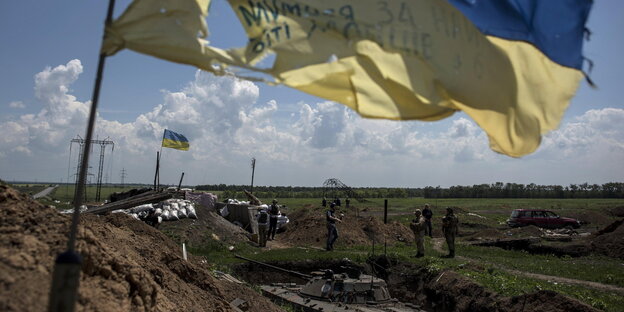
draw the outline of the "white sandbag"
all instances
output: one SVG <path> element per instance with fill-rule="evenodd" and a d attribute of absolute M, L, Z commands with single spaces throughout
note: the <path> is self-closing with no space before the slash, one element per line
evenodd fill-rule
<path fill-rule="evenodd" d="M 130 216 L 131 216 L 137 220 L 140 220 L 139 216 L 135 213 L 131 213 Z"/>
<path fill-rule="evenodd" d="M 187 206 L 187 211 L 188 217 L 193 219 L 197 219 L 197 215 L 194 206 L 191 204 L 189 204 L 188 208 Z"/>
<path fill-rule="evenodd" d="M 162 223 L 163 219 L 160 215 L 158 218 L 157 216 L 158 223 Z"/>
<path fill-rule="evenodd" d="M 170 220 L 177 221 L 175 220 L 179 220 L 178 211 L 179 210 L 171 210 L 171 216 Z"/>
<path fill-rule="evenodd" d="M 171 205 L 171 209 L 174 210 L 178 210 L 179 208 L 179 207 L 178 203 L 172 202 L 174 203 L 169 204 Z"/>
<path fill-rule="evenodd" d="M 267 204 L 263 204 L 259 206 L 261 209 L 266 209 L 268 212 L 269 206 Z"/>
<path fill-rule="evenodd" d="M 178 215 L 180 219 L 187 218 L 187 209 L 185 208 L 180 208 L 178 211 Z"/>
<path fill-rule="evenodd" d="M 169 209 L 165 209 L 167 210 L 164 210 L 161 216 L 163 220 L 168 221 L 170 220 L 171 214 L 170 210 Z"/>
<path fill-rule="evenodd" d="M 153 205 L 151 204 L 142 204 L 144 205 L 137 206 L 130 209 L 132 213 L 138 213 L 152 209 L 153 209 Z"/>
<path fill-rule="evenodd" d="M 156 208 L 155 212 L 155 216 L 159 216 L 162 215 L 163 211 L 162 208 Z"/>
<path fill-rule="evenodd" d="M 220 215 L 223 217 L 227 217 L 229 214 L 228 206 L 227 205 L 225 206 L 220 211 Z"/>

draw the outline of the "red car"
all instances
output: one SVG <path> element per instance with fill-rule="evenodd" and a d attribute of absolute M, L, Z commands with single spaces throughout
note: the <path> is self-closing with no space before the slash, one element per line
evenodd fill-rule
<path fill-rule="evenodd" d="M 562 228 L 566 227 L 579 228 L 581 224 L 577 219 L 561 217 L 551 211 L 540 209 L 516 209 L 512 211 L 510 218 L 507 220 L 507 224 L 511 227 L 518 227 L 532 225 L 544 228 Z"/>

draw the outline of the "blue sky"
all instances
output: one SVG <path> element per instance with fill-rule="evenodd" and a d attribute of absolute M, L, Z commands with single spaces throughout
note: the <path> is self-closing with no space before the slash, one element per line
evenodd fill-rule
<path fill-rule="evenodd" d="M 226 78 L 217 78 L 188 66 L 171 63 L 125 50 L 107 59 L 100 103 L 97 136 L 116 141 L 115 152 L 107 151 L 105 170 L 109 182 L 119 182 L 122 167 L 128 171 L 127 181 L 150 183 L 155 159 L 164 127 L 185 134 L 191 142 L 191 152 L 165 149 L 161 181 L 174 184 L 183 170 L 188 184 L 218 183 L 244 184 L 250 181 L 249 158 L 257 157 L 256 184 L 319 186 L 325 179 L 335 177 L 353 186 L 405 186 L 409 187 L 506 182 L 550 184 L 619 182 L 624 174 L 624 107 L 619 92 L 624 61 L 620 54 L 624 46 L 623 23 L 624 2 L 603 0 L 595 3 L 588 25 L 593 33 L 584 50 L 595 65 L 591 76 L 598 86 L 594 91 L 583 81 L 558 129 L 545 136 L 541 148 L 531 155 L 516 159 L 490 152 L 485 134 L 465 114 L 459 113 L 440 122 L 397 122 L 362 119 L 343 106 L 284 87 L 274 87 Z M 69 141 L 77 135 L 84 136 L 85 117 L 92 91 L 107 1 L 40 1 L 22 0 L 0 2 L 0 106 L 3 112 L 0 118 L 0 178 L 6 180 L 68 181 L 75 170 L 76 145 L 70 156 Z M 214 0 L 208 20 L 211 44 L 220 47 L 242 46 L 247 39 L 225 0 Z M 116 17 L 130 3 L 117 0 Z"/>

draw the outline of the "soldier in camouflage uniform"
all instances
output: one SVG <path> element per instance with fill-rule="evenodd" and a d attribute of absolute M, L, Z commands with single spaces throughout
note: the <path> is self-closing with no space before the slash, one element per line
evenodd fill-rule
<path fill-rule="evenodd" d="M 458 231 L 458 218 L 454 214 L 453 209 L 447 206 L 446 211 L 446 216 L 442 218 L 442 230 L 444 234 L 448 247 L 449 251 L 449 255 L 446 257 L 453 258 L 455 255 L 455 237 Z"/>
<path fill-rule="evenodd" d="M 414 213 L 415 217 L 410 223 L 410 227 L 414 233 L 417 247 L 417 252 L 416 257 L 424 257 L 424 247 L 425 225 L 425 220 L 421 213 L 420 209 L 416 209 Z"/>

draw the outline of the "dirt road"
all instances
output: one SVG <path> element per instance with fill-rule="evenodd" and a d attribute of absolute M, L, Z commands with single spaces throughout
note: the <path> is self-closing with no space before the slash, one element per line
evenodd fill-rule
<path fill-rule="evenodd" d="M 49 187 L 48 187 L 42 191 L 34 195 L 33 194 L 33 199 L 35 199 L 47 196 L 49 194 L 55 189 L 59 186 L 57 185 Z"/>

